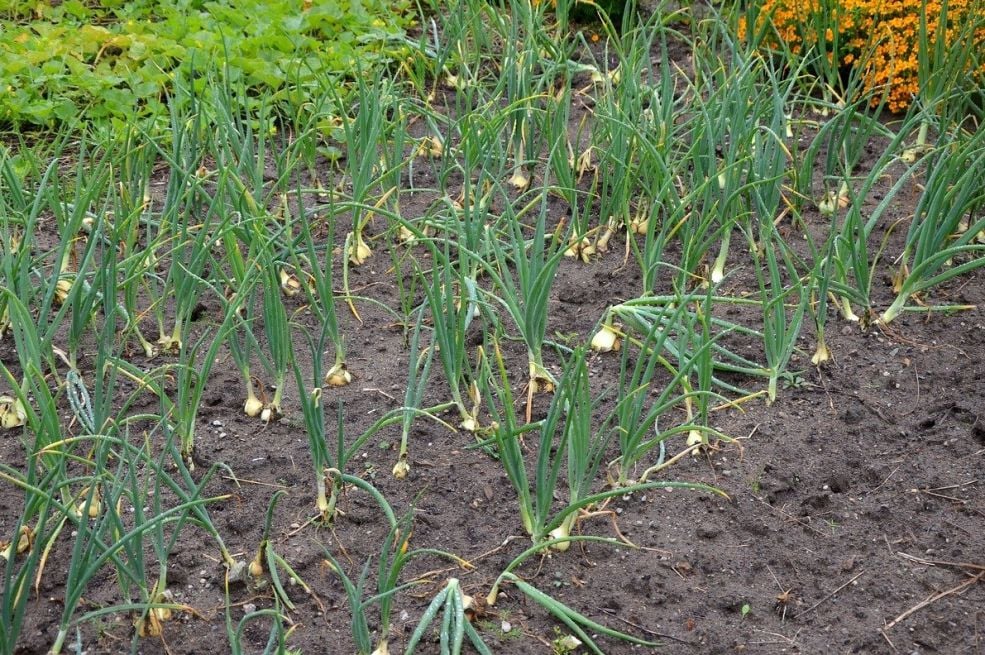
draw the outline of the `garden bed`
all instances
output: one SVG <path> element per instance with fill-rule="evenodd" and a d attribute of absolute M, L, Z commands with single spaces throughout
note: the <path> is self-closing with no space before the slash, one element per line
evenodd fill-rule
<path fill-rule="evenodd" d="M 514 574 L 580 615 L 657 647 L 585 630 L 603 653 L 977 653 L 985 647 L 985 358 L 985 285 L 975 233 L 982 227 L 982 190 L 970 189 L 962 220 L 940 243 L 962 249 L 927 273 L 943 278 L 908 295 L 898 317 L 884 313 L 900 296 L 900 257 L 913 257 L 910 224 L 925 217 L 931 191 L 965 184 L 984 147 L 967 129 L 974 114 L 867 115 L 867 101 L 838 108 L 797 85 L 784 86 L 779 110 L 738 111 L 706 152 L 692 146 L 714 134 L 710 107 L 764 102 L 781 91 L 754 54 L 734 44 L 721 79 L 708 55 L 728 31 L 676 19 L 648 22 L 639 41 L 566 40 L 540 12 L 512 20 L 480 3 L 465 2 L 441 23 L 440 48 L 424 27 L 402 65 L 292 121 L 250 109 L 240 116 L 226 94 L 205 98 L 203 114 L 182 115 L 170 135 L 140 135 L 117 152 L 94 138 L 95 157 L 71 148 L 60 151 L 61 188 L 33 168 L 18 179 L 23 192 L 48 198 L 40 210 L 5 191 L 4 260 L 11 335 L 0 341 L 6 394 L 22 383 L 28 422 L 0 439 L 0 534 L 7 540 L 25 522 L 36 538 L 5 569 L 6 653 L 45 653 L 60 636 L 64 652 L 361 652 L 352 616 L 360 614 L 338 573 L 356 581 L 368 561 L 365 601 L 377 593 L 379 558 L 426 548 L 400 571 L 388 631 L 381 633 L 379 597 L 363 608 L 374 648 L 385 635 L 391 652 L 403 652 L 433 598 L 453 578 L 476 602 L 468 619 L 493 653 L 589 652 L 542 602 L 507 580 L 491 607 L 483 599 L 532 543 L 519 513 L 517 483 L 507 475 L 505 439 L 516 440 L 532 481 L 541 442 L 560 464 L 550 516 L 570 503 L 566 427 L 584 410 L 590 433 L 604 436 L 628 372 L 658 338 L 614 314 L 621 352 L 588 349 L 612 308 L 655 297 L 681 354 L 665 349 L 644 397 L 673 390 L 653 434 L 683 426 L 641 454 L 632 474 L 671 459 L 642 486 L 586 505 L 571 534 L 611 539 L 573 541 L 564 553 L 545 547 L 517 563 Z M 352 447 L 332 513 L 318 512 L 312 420 L 319 413 L 331 459 L 340 420 L 343 444 Z M 558 262 L 542 303 L 518 317 L 517 265 L 551 263 Z M 558 388 L 528 396 L 533 313 L 545 318 L 542 364 Z M 594 494 L 610 491 L 622 453 L 613 430 L 590 488 Z M 480 386 L 475 432 L 463 428 L 460 409 L 444 407 L 457 383 L 469 410 L 473 400 L 463 379 Z M 517 168 L 510 125 L 518 110 L 529 112 L 528 158 Z M 243 350 L 259 402 L 275 416 L 268 422 L 244 414 Z M 10 628 L 17 572 L 31 585 L 18 635 Z M 278 340 L 290 346 L 283 403 L 275 412 Z M 465 361 L 461 381 L 450 383 L 440 358 L 456 342 Z M 324 384 L 341 334 L 348 385 Z M 724 280 L 709 282 L 725 225 L 731 238 Z M 30 266 L 18 265 L 9 234 L 26 225 Z M 162 338 L 179 321 L 183 345 L 176 353 L 153 341 L 160 317 Z M 659 142 L 661 100 L 680 101 L 665 116 L 679 149 Z M 930 147 L 906 161 L 919 125 L 933 119 Z M 657 224 L 699 225 L 714 210 L 735 220 L 662 233 Z M 543 59 L 499 87 L 497 76 L 536 53 Z M 572 186 L 564 186 L 556 143 L 570 144 Z M 778 177 L 758 166 L 772 155 L 763 142 L 783 144 Z M 440 652 L 437 622 L 425 631 L 417 652 Z M 439 341 L 436 322 L 458 316 L 456 341 Z M 193 447 L 184 452 L 182 404 L 191 408 Z M 306 292 L 314 261 L 326 262 L 321 287 Z M 702 182 L 695 170 L 716 160 L 723 178 Z M 711 341 L 761 368 L 743 372 Z M 964 153 L 966 166 L 945 167 L 940 152 Z M 394 531 L 381 504 L 412 520 Z M 77 342 L 69 319 L 89 299 Z M 814 364 L 820 326 L 831 359 Z M 111 288 L 100 275 L 115 253 L 119 260 Z M 868 251 L 852 244 L 854 211 Z M 740 95 L 747 65 L 758 95 Z M 658 161 L 672 172 L 665 188 L 652 172 Z M 636 235 L 625 228 L 644 215 L 653 223 Z M 319 329 L 334 320 L 337 334 L 318 344 Z M 236 570 L 260 550 L 259 571 Z M 370 258 L 355 250 L 361 221 Z M 484 231 L 464 228 L 478 206 Z M 599 244 L 611 214 L 619 217 L 606 244 Z M 155 592 L 164 552 L 166 593 Z M 788 136 L 768 121 L 789 115 Z M 409 438 L 406 460 L 398 455 L 402 427 Z M 92 548 L 87 575 L 77 543 Z M 594 402 L 582 407 L 573 378 Z M 539 437 L 552 414 L 561 427 Z M 625 88 L 634 76 L 644 102 Z M 92 289 L 119 292 L 114 304 Z M 944 167 L 955 184 L 932 178 Z M 767 402 L 771 368 L 777 397 Z M 154 514 L 187 520 L 155 523 Z M 739 115 L 759 128 L 741 130 Z"/>

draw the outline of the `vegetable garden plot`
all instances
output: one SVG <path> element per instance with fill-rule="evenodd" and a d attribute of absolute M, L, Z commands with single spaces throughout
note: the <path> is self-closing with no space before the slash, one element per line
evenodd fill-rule
<path fill-rule="evenodd" d="M 792 67 L 736 36 L 737 15 L 670 8 L 605 29 L 599 42 L 559 28 L 544 7 L 463 2 L 423 20 L 404 57 L 339 91 L 327 77 L 303 111 L 286 115 L 274 104 L 238 104 L 243 88 L 194 89 L 170 110 L 168 132 L 132 130 L 123 140 L 96 129 L 54 141 L 44 159 L 5 149 L 2 160 L 3 372 L 2 511 L 4 586 L 1 642 L 16 653 L 81 649 L 195 652 L 222 639 L 231 651 L 604 652 L 775 650 L 975 650 L 981 618 L 982 443 L 981 186 L 971 183 L 984 149 L 972 92 L 877 120 L 866 98 L 842 104 L 816 91 L 819 72 L 803 52 Z"/>

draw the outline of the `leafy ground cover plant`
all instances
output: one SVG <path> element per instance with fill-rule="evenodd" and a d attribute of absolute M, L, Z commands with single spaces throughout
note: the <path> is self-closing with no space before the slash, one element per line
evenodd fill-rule
<path fill-rule="evenodd" d="M 251 0 L 226 0 L 188 4 L 146 0 L 128 3 L 48 3 L 6 2 L 0 11 L 8 26 L 0 35 L 5 56 L 0 72 L 0 88 L 8 89 L 0 103 L 0 122 L 49 126 L 57 122 L 73 122 L 84 109 L 88 120 L 110 121 L 122 129 L 133 115 L 165 118 L 176 78 L 193 77 L 215 67 L 226 81 L 254 89 L 267 89 L 265 101 L 297 108 L 310 99 L 309 90 L 319 88 L 317 81 L 325 76 L 345 76 L 351 60 L 376 61 L 392 50 L 409 25 L 408 3 L 371 1 L 352 6 L 332 0 L 309 2 L 268 3 Z M 237 100 L 249 106 L 258 102 L 247 94 Z M 199 92 L 208 78 L 198 77 Z"/>

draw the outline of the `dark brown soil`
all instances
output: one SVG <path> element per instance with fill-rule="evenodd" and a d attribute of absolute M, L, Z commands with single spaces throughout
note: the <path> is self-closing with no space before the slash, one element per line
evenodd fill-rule
<path fill-rule="evenodd" d="M 620 530 L 641 549 L 589 545 L 531 563 L 520 571 L 536 585 L 590 617 L 642 637 L 658 637 L 666 653 L 787 652 L 820 653 L 978 653 L 985 647 L 985 585 L 973 582 L 985 563 L 985 498 L 981 473 L 985 449 L 985 367 L 981 358 L 985 329 L 980 312 L 943 318 L 903 317 L 890 332 L 833 329 L 829 337 L 836 361 L 821 372 L 807 368 L 802 387 L 784 390 L 774 405 L 753 404 L 715 416 L 714 426 L 741 440 L 674 466 L 668 478 L 711 483 L 729 494 L 730 500 L 688 491 L 651 491 L 612 503 Z M 212 380 L 201 415 L 197 457 L 227 463 L 241 483 L 219 478 L 208 491 L 232 497 L 209 508 L 218 529 L 232 547 L 249 556 L 260 538 L 261 516 L 274 489 L 285 489 L 274 531 L 274 546 L 317 593 L 319 603 L 294 589 L 296 628 L 289 641 L 304 652 L 352 653 L 347 604 L 339 582 L 324 564 L 323 547 L 351 565 L 350 576 L 376 554 L 384 531 L 377 509 L 361 493 L 352 491 L 342 504 L 346 515 L 331 528 L 300 527 L 313 513 L 313 489 L 306 434 L 290 419 L 265 426 L 243 417 L 236 370 L 222 367 Z M 399 482 L 390 477 L 396 428 L 369 443 L 354 472 L 369 478 L 400 512 L 416 498 L 413 546 L 442 548 L 474 562 L 475 570 L 460 570 L 437 559 L 414 567 L 416 573 L 435 568 L 434 582 L 458 576 L 468 594 L 485 595 L 494 577 L 528 545 L 518 522 L 515 498 L 498 464 L 481 451 L 468 449 L 470 437 L 421 423 L 414 427 L 409 478 Z M 189 531 L 168 566 L 176 598 L 199 612 L 167 623 L 163 641 L 146 640 L 141 652 L 224 652 L 223 571 L 212 543 Z M 347 433 L 359 434 L 385 409 L 397 406 L 404 374 L 402 337 L 367 307 L 361 332 L 351 324 L 350 362 L 357 380 L 349 388 L 331 393 L 345 404 Z M 633 275 L 608 276 L 616 254 L 591 265 L 564 264 L 551 305 L 552 324 L 586 337 L 610 298 L 632 295 Z M 549 653 L 555 625 L 542 610 L 509 588 L 481 626 L 497 653 Z M 58 613 L 59 573 L 66 565 L 68 549 L 55 549 L 22 636 L 21 653 L 41 653 L 52 643 Z M 399 650 L 436 587 L 425 585 L 397 596 L 392 647 Z M 106 621 L 89 653 L 127 650 L 131 619 L 122 616 Z M 233 587 L 234 618 L 244 604 L 271 606 L 267 590 Z M 965 302 L 984 303 L 981 276 L 966 279 L 960 294 Z M 87 599 L 111 601 L 115 581 L 97 578 Z M 603 384 L 614 374 L 610 357 L 593 360 L 593 369 Z M 608 519 L 599 517 L 581 526 L 589 534 L 613 534 Z M 611 640 L 603 641 L 606 653 L 646 652 Z M 257 650 L 266 642 L 266 627 L 246 632 Z M 505 619 L 521 633 L 501 640 L 496 634 Z M 4 502 L 4 528 L 12 519 L 10 498 Z M 19 452 L 7 439 L 4 459 Z M 387 296 L 386 282 L 376 292 Z"/>
<path fill-rule="evenodd" d="M 661 644 L 660 653 L 985 653 L 985 400 L 985 318 L 979 310 L 950 315 L 905 314 L 886 329 L 861 330 L 831 314 L 827 338 L 835 359 L 820 371 L 810 366 L 811 335 L 805 332 L 794 368 L 805 372 L 768 407 L 760 399 L 714 413 L 713 426 L 736 439 L 668 468 L 666 479 L 712 484 L 729 497 L 679 490 L 650 490 L 609 503 L 613 515 L 588 518 L 579 527 L 584 534 L 616 536 L 611 520 L 639 549 L 592 544 L 529 562 L 518 570 L 525 579 L 596 621 Z M 203 402 L 196 444 L 200 470 L 221 461 L 236 475 L 218 474 L 206 494 L 230 496 L 208 507 L 219 533 L 241 557 L 251 558 L 260 540 L 263 515 L 274 490 L 283 489 L 272 536 L 274 547 L 313 589 L 317 599 L 292 586 L 294 628 L 287 643 L 305 653 L 354 653 L 346 596 L 322 554 L 327 549 L 356 576 L 368 558 L 375 564 L 386 529 L 375 504 L 353 489 L 341 501 L 345 515 L 329 528 L 308 523 L 315 505 L 309 447 L 294 395 L 287 398 L 287 417 L 267 426 L 243 415 L 240 375 L 227 357 L 215 368 Z M 415 561 L 404 574 L 407 581 L 427 573 L 426 583 L 396 595 L 390 649 L 400 653 L 433 593 L 451 576 L 460 579 L 467 593 L 483 597 L 505 565 L 531 544 L 522 534 L 515 495 L 497 461 L 472 445 L 472 436 L 418 420 L 412 429 L 410 476 L 400 482 L 391 477 L 400 429 L 392 426 L 370 441 L 349 471 L 372 482 L 400 514 L 414 506 L 413 547 L 447 550 L 475 564 L 468 571 L 436 558 Z M 344 403 L 346 435 L 354 439 L 384 412 L 402 404 L 407 355 L 404 333 L 391 316 L 370 303 L 360 304 L 361 324 L 339 305 L 354 381 L 347 389 L 326 391 L 329 424 L 335 402 Z M 196 609 L 164 624 L 164 638 L 142 640 L 141 653 L 227 653 L 223 567 L 213 542 L 202 532 L 188 527 L 168 565 L 175 600 Z M 548 332 L 588 338 L 607 305 L 639 294 L 639 277 L 633 265 L 620 269 L 624 236 L 615 237 L 611 251 L 589 265 L 564 260 L 553 289 Z M 475 624 L 496 653 L 549 653 L 560 624 L 510 586 Z M 67 539 L 50 554 L 37 598 L 31 600 L 17 652 L 44 653 L 54 640 L 70 546 Z M 398 296 L 382 241 L 371 261 L 351 273 L 356 292 L 394 307 Z M 82 649 L 89 653 L 128 652 L 133 629 L 131 616 L 117 615 L 83 627 Z M 934 294 L 955 303 L 985 305 L 985 279 L 980 272 Z M 244 615 L 244 606 L 273 607 L 270 588 L 239 584 L 230 589 L 234 622 Z M 107 574 L 93 580 L 84 610 L 116 602 L 114 578 Z M 21 505 L 12 488 L 0 490 L 0 534 L 7 534 Z M 590 366 L 598 388 L 615 383 L 616 356 L 595 355 Z M 270 627 L 261 620 L 244 631 L 244 652 L 262 652 Z M 607 654 L 652 652 L 604 637 L 598 641 Z M 16 439 L 3 438 L 0 455 L 10 465 L 24 458 Z M 519 398 L 523 358 L 512 356 Z M 426 401 L 444 401 L 439 383 L 430 390 Z M 16 359 L 8 344 L 0 352 L 8 365 Z M 873 290 L 880 302 L 889 300 L 888 289 Z M 409 201 L 403 208 L 410 214 L 423 208 Z M 436 643 L 419 651 L 438 653 Z"/>

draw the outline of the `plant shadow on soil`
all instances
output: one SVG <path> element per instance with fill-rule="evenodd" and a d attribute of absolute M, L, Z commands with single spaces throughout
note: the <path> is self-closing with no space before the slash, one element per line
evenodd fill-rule
<path fill-rule="evenodd" d="M 827 339 L 835 360 L 819 371 L 801 354 L 793 366 L 804 371 L 769 408 L 759 400 L 713 414 L 712 426 L 739 440 L 683 460 L 667 471 L 667 479 L 711 484 L 728 494 L 728 499 L 685 490 L 650 490 L 610 502 L 620 532 L 640 549 L 589 544 L 525 564 L 518 572 L 530 582 L 598 622 L 661 643 L 660 653 L 985 653 L 985 582 L 969 583 L 985 567 L 985 317 L 974 311 L 951 315 L 905 314 L 884 331 L 830 320 Z M 290 646 L 308 653 L 354 653 L 346 596 L 322 555 L 326 547 L 354 573 L 377 554 L 386 529 L 369 497 L 353 489 L 342 498 L 343 515 L 332 527 L 305 526 L 315 505 L 308 441 L 295 403 L 288 402 L 288 417 L 266 425 L 243 416 L 239 372 L 228 357 L 213 369 L 198 422 L 197 457 L 203 463 L 223 462 L 236 476 L 218 475 L 206 492 L 230 497 L 208 506 L 217 530 L 242 557 L 252 557 L 261 535 L 263 514 L 275 489 L 283 489 L 273 530 L 273 545 L 317 595 L 317 601 L 293 586 Z M 401 651 L 434 592 L 449 577 L 459 578 L 466 593 L 483 597 L 501 570 L 530 544 L 522 535 L 515 496 L 500 466 L 472 443 L 472 437 L 420 420 L 411 429 L 410 475 L 401 482 L 390 477 L 400 428 L 390 427 L 369 441 L 350 471 L 372 481 L 400 514 L 414 505 L 413 547 L 441 548 L 474 563 L 469 571 L 437 559 L 414 562 L 407 579 L 430 572 L 428 582 L 396 596 L 390 650 Z M 379 307 L 360 305 L 361 323 L 342 315 L 354 383 L 326 393 L 329 418 L 337 402 L 344 404 L 347 435 L 359 435 L 384 412 L 401 404 L 407 353 L 403 330 Z M 185 530 L 167 570 L 176 601 L 196 608 L 165 623 L 163 638 L 142 640 L 141 653 L 225 652 L 224 571 L 213 544 L 199 532 Z M 608 304 L 638 295 L 639 275 L 633 266 L 622 267 L 622 235 L 610 251 L 588 265 L 565 259 L 556 278 L 550 302 L 548 331 L 588 339 Z M 489 645 L 498 653 L 550 653 L 558 624 L 510 586 L 478 622 Z M 52 644 L 61 610 L 59 596 L 71 549 L 55 548 L 47 562 L 37 598 L 31 600 L 18 653 L 43 653 Z M 361 295 L 393 306 L 398 291 L 386 274 L 390 259 L 381 249 L 366 265 L 352 270 L 350 284 Z M 128 651 L 133 618 L 120 614 L 83 627 L 84 649 L 91 653 Z M 985 279 L 979 271 L 935 292 L 954 304 L 985 305 Z M 243 615 L 244 605 L 273 606 L 269 588 L 240 584 L 231 588 L 234 621 Z M 86 593 L 85 610 L 115 603 L 113 576 L 101 574 Z M 590 372 L 597 389 L 615 383 L 617 357 L 592 355 Z M 267 641 L 269 625 L 260 620 L 243 633 L 247 652 L 260 651 Z M 0 532 L 6 533 L 20 502 L 7 490 L 0 499 Z M 578 529 L 587 534 L 616 536 L 608 517 L 588 518 Z M 652 650 L 602 638 L 599 644 L 612 655 Z M 24 455 L 15 438 L 0 442 L 3 461 L 19 461 Z M 810 333 L 803 334 L 799 346 L 810 352 Z M 7 344 L 0 356 L 16 361 Z M 889 297 L 888 283 L 873 293 Z M 504 619 L 514 631 L 502 635 Z M 440 402 L 440 387 L 428 393 Z M 430 643 L 419 652 L 438 652 Z"/>

